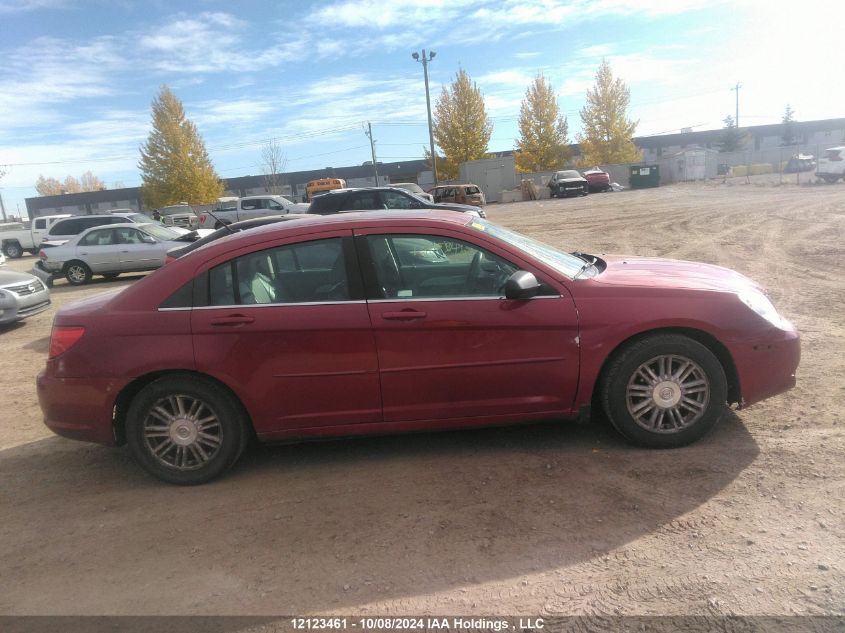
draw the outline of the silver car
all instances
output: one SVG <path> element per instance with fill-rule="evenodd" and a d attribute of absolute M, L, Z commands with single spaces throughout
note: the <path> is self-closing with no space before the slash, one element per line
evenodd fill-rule
<path fill-rule="evenodd" d="M 101 275 L 108 279 L 112 279 L 125 272 L 138 272 L 154 270 L 164 265 L 166 252 L 172 248 L 197 239 L 197 233 L 184 234 L 156 223 L 141 224 L 125 223 L 90 228 L 62 245 L 43 249 L 39 255 L 40 260 L 31 271 L 46 283 L 51 284 L 54 278 L 64 276 L 73 286 L 89 283 L 93 275 Z"/>
<path fill-rule="evenodd" d="M 0 274 L 0 324 L 7 324 L 42 312 L 50 307 L 50 297 L 48 288 L 38 278 L 26 273 L 2 270 Z"/>

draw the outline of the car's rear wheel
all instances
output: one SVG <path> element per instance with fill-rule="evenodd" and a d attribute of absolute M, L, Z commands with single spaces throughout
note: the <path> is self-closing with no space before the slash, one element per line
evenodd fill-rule
<path fill-rule="evenodd" d="M 658 448 L 668 448 L 686 445 L 705 435 L 719 420 L 725 408 L 727 396 L 727 387 L 725 373 L 718 359 L 706 346 L 685 336 L 674 334 L 658 334 L 641 339 L 625 348 L 611 361 L 603 380 L 602 398 L 605 410 L 615 428 L 630 441 L 643 446 Z"/>
<path fill-rule="evenodd" d="M 238 402 L 219 386 L 199 377 L 184 375 L 171 375 L 159 379 L 144 387 L 133 400 L 128 410 L 126 422 L 126 437 L 131 453 L 146 471 L 166 482 L 183 485 L 193 485 L 205 483 L 220 475 L 235 463 L 246 445 L 248 436 L 246 416 Z"/>
<path fill-rule="evenodd" d="M 3 246 L 3 252 L 9 259 L 14 259 L 22 257 L 23 251 L 22 247 L 17 243 L 8 243 Z"/>
<path fill-rule="evenodd" d="M 68 282 L 73 285 L 81 285 L 89 283 L 92 277 L 92 272 L 88 265 L 83 262 L 76 260 L 70 262 L 65 266 L 64 273 Z"/>
<path fill-rule="evenodd" d="M 828 175 L 823 177 L 826 182 L 831 184 L 836 182 L 837 181 L 839 177 L 836 175 Z"/>

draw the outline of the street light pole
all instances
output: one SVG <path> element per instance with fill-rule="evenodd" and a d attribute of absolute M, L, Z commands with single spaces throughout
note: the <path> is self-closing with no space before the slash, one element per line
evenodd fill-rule
<path fill-rule="evenodd" d="M 417 52 L 411 53 L 414 60 L 422 63 L 424 71 L 428 126 L 430 145 L 430 153 L 432 164 L 432 169 L 434 182 L 434 186 L 438 185 L 436 158 L 434 147 L 433 131 L 431 110 L 429 88 L 429 82 L 427 68 L 428 64 L 436 55 L 435 51 L 430 51 L 427 56 L 425 49 L 422 49 L 422 58 Z"/>

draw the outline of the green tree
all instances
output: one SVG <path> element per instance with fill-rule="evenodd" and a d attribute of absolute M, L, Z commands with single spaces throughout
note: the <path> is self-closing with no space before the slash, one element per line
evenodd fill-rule
<path fill-rule="evenodd" d="M 457 178 L 459 164 L 463 162 L 485 158 L 493 127 L 487 115 L 482 93 L 475 83 L 463 69 L 459 69 L 452 84 L 448 88 L 444 86 L 435 108 L 433 134 L 436 142 L 445 156 L 445 161 L 437 160 L 437 176 L 441 179 Z"/>
<path fill-rule="evenodd" d="M 212 203 L 224 193 L 224 187 L 217 175 L 210 160 L 204 143 L 194 123 L 186 118 L 182 103 L 165 84 L 152 104 L 152 129 L 145 144 L 141 148 L 141 159 L 138 165 L 142 175 L 142 194 L 145 205 L 151 208 L 155 208 L 183 202 L 194 204 Z"/>
<path fill-rule="evenodd" d="M 782 146 L 790 146 L 795 144 L 794 115 L 795 113 L 788 103 L 782 120 Z"/>
<path fill-rule="evenodd" d="M 728 115 L 723 121 L 724 125 L 720 138 L 717 144 L 720 152 L 734 152 L 740 150 L 746 141 L 746 134 L 742 132 L 738 129 L 732 116 Z"/>
<path fill-rule="evenodd" d="M 627 118 L 627 111 L 630 101 L 630 92 L 623 80 L 614 77 L 609 63 L 604 59 L 596 74 L 595 86 L 586 93 L 587 104 L 580 111 L 583 131 L 577 136 L 582 156 L 581 165 L 592 165 L 638 162 L 642 156 L 633 141 L 633 137 L 638 121 L 632 121 Z"/>
<path fill-rule="evenodd" d="M 542 75 L 538 75 L 526 91 L 526 95 L 521 105 L 518 125 L 520 135 L 515 148 L 515 163 L 518 171 L 527 172 L 549 171 L 559 169 L 571 158 L 571 151 L 568 138 L 568 122 L 560 113 L 556 96 L 551 85 Z"/>

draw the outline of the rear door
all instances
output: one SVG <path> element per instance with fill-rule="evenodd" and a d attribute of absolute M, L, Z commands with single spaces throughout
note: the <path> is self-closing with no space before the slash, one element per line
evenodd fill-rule
<path fill-rule="evenodd" d="M 510 416 L 560 414 L 571 409 L 578 377 L 577 317 L 572 299 L 564 289 L 545 284 L 542 296 L 520 302 L 503 298 L 503 285 L 508 276 L 520 268 L 542 275 L 491 244 L 474 243 L 463 236 L 443 232 L 393 233 L 383 230 L 361 231 L 357 238 L 361 259 L 368 262 L 368 304 L 377 344 L 385 422 L 450 419 L 454 418 L 506 419 Z"/>
<path fill-rule="evenodd" d="M 192 310 L 192 323 L 197 369 L 219 378 L 241 396 L 250 412 L 258 435 L 269 439 L 291 435 L 319 435 L 332 433 L 329 427 L 381 422 L 382 416 L 375 346 L 350 230 L 321 233 L 300 241 L 284 241 L 222 261 L 215 261 L 196 283 L 206 283 L 205 300 L 208 306 Z"/>
<path fill-rule="evenodd" d="M 77 257 L 86 263 L 94 273 L 105 272 L 111 272 L 120 270 L 119 246 L 117 244 L 114 229 L 105 227 L 105 228 L 92 230 L 81 238 L 76 248 Z"/>

